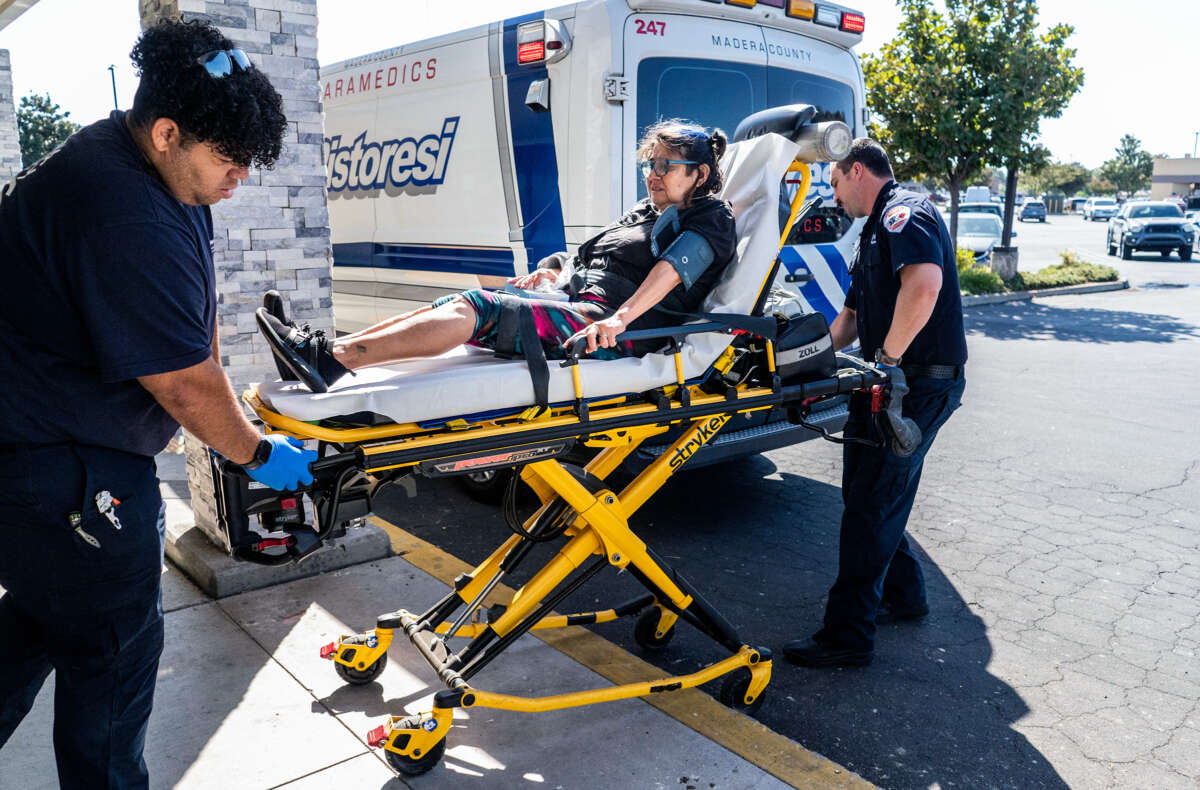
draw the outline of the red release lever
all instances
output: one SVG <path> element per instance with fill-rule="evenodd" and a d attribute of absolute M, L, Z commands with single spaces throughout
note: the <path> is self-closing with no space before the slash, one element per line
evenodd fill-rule
<path fill-rule="evenodd" d="M 367 735 L 367 740 L 369 745 L 377 748 L 383 746 L 387 739 L 386 727 L 382 725 L 370 731 Z"/>
<path fill-rule="evenodd" d="M 320 648 L 320 657 L 324 659 L 332 659 L 337 651 L 338 644 L 334 642 Z"/>
<path fill-rule="evenodd" d="M 871 388 L 871 409 L 872 413 L 880 413 L 883 408 L 884 385 L 873 385 Z"/>
<path fill-rule="evenodd" d="M 267 548 L 276 547 L 286 547 L 294 544 L 294 538 L 291 536 L 281 538 L 267 538 L 252 546 L 253 550 L 260 551 Z"/>

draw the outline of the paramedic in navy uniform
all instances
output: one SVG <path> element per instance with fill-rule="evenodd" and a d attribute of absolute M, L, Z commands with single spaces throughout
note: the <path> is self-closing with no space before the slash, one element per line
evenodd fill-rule
<path fill-rule="evenodd" d="M 306 465 L 316 456 L 276 437 L 265 441 L 243 415 L 219 362 L 210 205 L 230 196 L 251 165 L 269 166 L 278 158 L 286 125 L 278 93 L 242 52 L 210 25 L 163 22 L 142 34 L 131 54 L 141 78 L 132 109 L 89 125 L 4 187 L 0 203 L 0 380 L 0 585 L 7 590 L 0 600 L 0 747 L 29 710 L 51 670 L 56 671 L 54 739 L 59 781 L 62 788 L 147 788 L 150 783 L 142 754 L 164 636 L 160 588 L 164 538 L 158 528 L 161 503 L 154 459 L 181 424 L 271 488 L 291 488 L 311 478 Z"/>
<path fill-rule="evenodd" d="M 965 384 L 963 370 L 967 355 L 954 248 L 943 220 L 926 197 L 897 187 L 886 152 L 873 139 L 856 139 L 848 156 L 830 170 L 836 201 L 850 217 L 866 217 L 844 307 L 830 327 L 835 348 L 845 348 L 858 339 L 864 356 L 893 373 L 898 367 L 909 390 L 903 397 L 902 413 L 920 428 L 921 439 L 908 447 L 891 438 L 881 450 L 850 442 L 844 449 L 843 497 L 838 576 L 829 594 L 823 628 L 811 638 L 787 643 L 783 653 L 794 663 L 811 667 L 866 665 L 872 661 L 876 622 L 920 619 L 928 613 L 923 572 L 904 532 L 922 472 L 923 460 L 940 427 L 960 404 Z M 854 399 L 844 433 L 848 437 L 868 437 L 870 423 L 869 398 Z"/>

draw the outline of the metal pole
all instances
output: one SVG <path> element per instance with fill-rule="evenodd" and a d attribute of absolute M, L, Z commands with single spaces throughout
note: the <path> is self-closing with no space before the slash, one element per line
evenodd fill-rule
<path fill-rule="evenodd" d="M 114 109 L 120 110 L 118 101 L 115 80 L 115 66 L 111 64 L 108 68 L 112 83 L 114 105 Z"/>
<path fill-rule="evenodd" d="M 1194 135 L 1193 158 L 1195 158 L 1197 154 L 1197 143 L 1200 142 L 1200 131 L 1196 131 Z"/>

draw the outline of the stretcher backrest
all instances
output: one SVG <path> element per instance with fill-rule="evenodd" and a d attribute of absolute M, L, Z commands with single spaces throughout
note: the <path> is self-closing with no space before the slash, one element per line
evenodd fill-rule
<path fill-rule="evenodd" d="M 311 421 L 364 412 L 373 412 L 399 423 L 420 422 L 494 410 L 523 408 L 535 402 L 532 383 L 524 360 L 499 360 L 490 352 L 472 352 L 463 348 L 433 359 L 422 359 L 359 371 L 355 377 L 344 377 L 326 393 L 314 394 L 296 383 L 275 381 L 259 384 L 259 395 L 271 409 L 299 420 Z M 721 163 L 726 182 L 721 196 L 731 203 L 736 221 L 738 254 L 703 305 L 705 312 L 749 314 L 769 274 L 779 246 L 778 204 L 780 183 L 800 146 L 781 136 L 772 134 L 731 145 Z M 585 359 L 580 362 L 580 377 L 585 397 L 591 398 L 647 391 L 677 380 L 672 356 L 654 353 L 642 357 L 605 361 Z M 681 351 L 685 379 L 703 375 L 732 340 L 723 332 L 688 335 Z M 571 372 L 551 361 L 548 399 L 552 403 L 570 403 L 575 397 Z"/>

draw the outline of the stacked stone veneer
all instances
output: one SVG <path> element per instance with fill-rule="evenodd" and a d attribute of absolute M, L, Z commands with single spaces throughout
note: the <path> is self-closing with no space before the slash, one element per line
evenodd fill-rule
<path fill-rule="evenodd" d="M 11 75 L 11 62 L 9 50 L 0 49 L 0 189 L 21 169 L 21 159 L 13 87 Z"/>
<path fill-rule="evenodd" d="M 248 384 L 276 375 L 269 349 L 257 332 L 254 315 L 265 291 L 274 287 L 284 295 L 292 318 L 332 332 L 332 261 L 322 153 L 323 123 L 319 94 L 316 0 L 139 0 L 143 28 L 163 18 L 206 19 L 248 54 L 255 67 L 264 71 L 281 95 L 288 125 L 283 152 L 273 171 L 253 171 L 232 198 L 213 206 L 221 360 L 239 396 Z M 220 543 L 206 448 L 192 437 L 187 437 L 188 477 L 197 524 Z"/>

